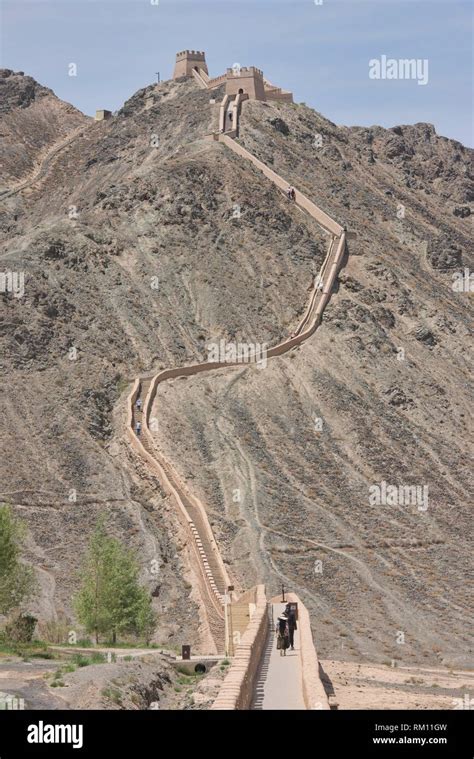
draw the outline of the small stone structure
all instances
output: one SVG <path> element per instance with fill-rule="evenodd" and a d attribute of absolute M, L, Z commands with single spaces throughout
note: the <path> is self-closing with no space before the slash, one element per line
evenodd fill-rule
<path fill-rule="evenodd" d="M 112 112 L 108 110 L 96 110 L 95 120 L 97 121 L 101 121 L 107 119 L 108 119 L 112 116 Z"/>

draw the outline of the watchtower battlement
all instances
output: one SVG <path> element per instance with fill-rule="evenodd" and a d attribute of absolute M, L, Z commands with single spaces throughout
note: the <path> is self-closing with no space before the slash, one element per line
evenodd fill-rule
<path fill-rule="evenodd" d="M 173 78 L 177 79 L 181 77 L 195 78 L 200 87 L 211 90 L 225 84 L 225 93 L 233 98 L 239 94 L 246 95 L 248 99 L 252 99 L 264 101 L 269 100 L 277 100 L 289 102 L 293 101 L 292 93 L 270 84 L 265 78 L 262 70 L 254 66 L 242 66 L 238 64 L 226 69 L 225 74 L 210 79 L 205 57 L 205 51 L 185 50 L 177 53 Z"/>
<path fill-rule="evenodd" d="M 205 58 L 205 51 L 185 50 L 177 53 L 173 79 L 176 79 L 182 77 L 191 77 L 193 69 L 197 71 L 202 70 L 208 75 L 208 70 Z"/>
<path fill-rule="evenodd" d="M 176 53 L 176 61 L 181 60 L 187 57 L 191 57 L 196 60 L 205 61 L 205 52 L 201 51 L 187 50 Z"/>
<path fill-rule="evenodd" d="M 250 76 L 254 75 L 259 76 L 263 78 L 263 71 L 253 66 L 247 67 L 235 66 L 227 69 L 227 76 Z"/>

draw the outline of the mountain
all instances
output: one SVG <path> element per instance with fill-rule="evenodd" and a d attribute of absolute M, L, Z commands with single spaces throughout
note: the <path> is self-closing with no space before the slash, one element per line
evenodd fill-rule
<path fill-rule="evenodd" d="M 25 76 L 23 72 L 14 72 L 8 69 L 0 69 L 0 116 L 1 120 L 0 161 L 0 185 L 13 183 L 17 180 L 24 179 L 32 174 L 38 163 L 43 160 L 50 149 L 77 129 L 88 124 L 91 120 L 69 104 L 63 102 L 57 98 L 51 90 L 39 84 L 31 77 Z"/>
<path fill-rule="evenodd" d="M 468 666 L 473 645 L 467 631 L 469 547 L 468 530 L 470 386 L 469 344 L 472 298 L 469 286 L 455 290 L 453 277 L 471 266 L 472 151 L 437 134 L 430 124 L 386 128 L 338 127 L 304 104 L 244 102 L 238 141 L 348 228 L 348 259 L 321 326 L 307 343 L 263 368 L 243 367 L 166 383 L 157 394 L 153 414 L 158 420 L 156 442 L 205 505 L 229 572 L 243 588 L 262 581 L 276 594 L 283 583 L 297 592 L 310 609 L 317 650 L 324 657 Z M 76 571 L 98 512 L 106 510 L 110 529 L 138 550 L 160 615 L 156 641 L 197 640 L 202 627 L 192 574 L 169 500 L 131 453 L 125 437 L 126 399 L 135 376 L 206 359 L 208 343 L 223 340 L 274 344 L 291 333 L 306 309 L 309 290 L 328 247 L 321 229 L 250 164 L 206 137 L 218 126 L 219 90 L 214 103 L 191 79 L 166 82 L 139 90 L 112 119 L 92 121 L 26 76 L 3 70 L 0 75 L 7 106 L 0 113 L 2 148 L 0 252 L 5 270 L 25 273 L 25 296 L 2 293 L 2 492 L 31 528 L 27 558 L 36 565 L 42 589 L 36 610 L 43 624 L 59 616 L 74 625 L 71 597 L 77 585 Z M 407 505 L 373 504 L 370 489 L 382 484 L 418 488 L 428 499 Z M 159 576 L 149 573 L 152 559 L 159 559 Z"/>

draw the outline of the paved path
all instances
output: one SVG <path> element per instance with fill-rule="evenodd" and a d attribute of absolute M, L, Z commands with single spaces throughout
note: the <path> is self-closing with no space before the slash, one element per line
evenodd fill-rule
<path fill-rule="evenodd" d="M 303 699 L 302 690 L 302 678 L 301 661 L 299 647 L 299 632 L 295 631 L 295 650 L 288 649 L 285 656 L 280 656 L 280 652 L 276 648 L 275 624 L 271 625 L 264 656 L 260 666 L 254 700 L 251 708 L 255 710 L 291 710 L 306 709 Z M 277 617 L 285 609 L 285 604 L 277 603 L 273 605 L 273 620 L 276 621 Z"/>

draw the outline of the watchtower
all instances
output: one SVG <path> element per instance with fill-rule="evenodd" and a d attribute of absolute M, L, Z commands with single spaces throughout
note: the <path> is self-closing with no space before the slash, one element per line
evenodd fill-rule
<path fill-rule="evenodd" d="M 202 69 L 208 76 L 208 70 L 205 58 L 205 53 L 200 51 L 185 50 L 177 53 L 173 79 L 176 79 L 182 77 L 191 77 L 193 69 L 197 70 Z"/>
<path fill-rule="evenodd" d="M 248 95 L 249 99 L 266 100 L 266 96 L 264 80 L 262 71 L 255 67 L 245 67 L 235 66 L 232 68 L 228 68 L 226 74 L 226 94 L 231 95 L 244 94 Z"/>

